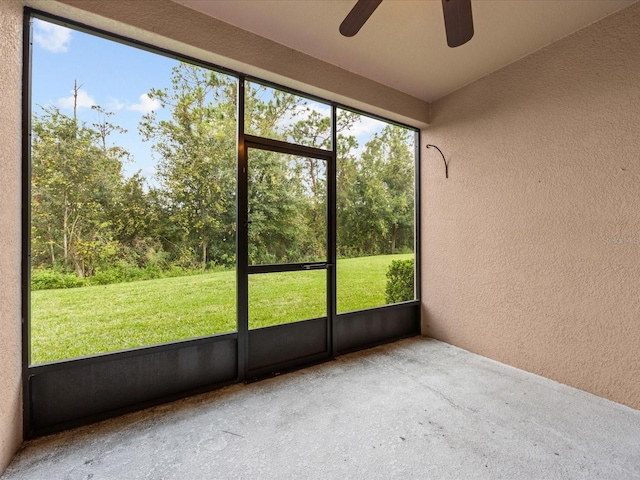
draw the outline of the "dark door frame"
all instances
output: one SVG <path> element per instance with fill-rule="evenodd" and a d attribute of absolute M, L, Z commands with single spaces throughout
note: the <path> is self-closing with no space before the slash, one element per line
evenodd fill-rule
<path fill-rule="evenodd" d="M 237 212 L 237 248 L 236 271 L 237 281 L 238 373 L 241 381 L 275 373 L 301 365 L 325 360 L 334 356 L 333 333 L 335 328 L 336 264 L 336 190 L 335 186 L 336 158 L 335 126 L 336 106 L 331 104 L 331 123 L 332 141 L 331 151 L 252 135 L 245 134 L 245 92 L 246 76 L 239 75 L 238 100 Z M 327 178 L 326 243 L 327 258 L 323 261 L 267 265 L 249 265 L 248 250 L 248 191 L 249 149 L 255 149 L 317 159 L 325 161 Z M 326 269 L 326 293 L 327 317 L 251 330 L 248 320 L 249 291 L 248 286 L 249 275 L 255 274 L 307 270 L 310 269 Z M 256 342 L 263 342 L 265 351 L 277 349 L 279 353 L 272 363 L 259 362 L 257 367 L 251 356 L 265 357 L 265 352 Z M 322 334 L 326 337 L 319 343 L 308 335 L 317 336 Z M 292 350 L 288 358 L 284 359 L 282 351 L 288 348 Z M 309 350 L 306 354 L 301 346 Z"/>

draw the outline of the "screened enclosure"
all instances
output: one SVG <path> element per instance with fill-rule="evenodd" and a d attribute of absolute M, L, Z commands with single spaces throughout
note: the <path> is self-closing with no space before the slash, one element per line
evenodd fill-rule
<path fill-rule="evenodd" d="M 28 10 L 25 20 L 33 44 L 25 70 L 25 135 L 29 140 L 24 162 L 25 227 L 24 231 L 25 349 L 25 434 L 36 435 L 219 386 L 277 373 L 372 345 L 419 333 L 417 223 L 419 137 L 416 130 L 284 87 Z"/>

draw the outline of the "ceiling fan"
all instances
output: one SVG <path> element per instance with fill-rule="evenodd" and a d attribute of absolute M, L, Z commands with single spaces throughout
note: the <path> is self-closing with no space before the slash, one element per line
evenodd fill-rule
<path fill-rule="evenodd" d="M 473 37 L 474 31 L 471 7 L 471 0 L 442 0 L 444 19 L 448 46 L 453 48 L 461 45 L 467 42 Z M 369 18 L 383 0 L 358 0 L 352 9 L 340 25 L 340 33 L 345 36 L 350 37 L 355 35 Z"/>

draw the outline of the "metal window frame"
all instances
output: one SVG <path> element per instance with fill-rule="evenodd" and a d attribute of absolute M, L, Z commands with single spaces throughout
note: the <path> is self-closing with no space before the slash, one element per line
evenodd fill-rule
<path fill-rule="evenodd" d="M 238 264 L 236 269 L 237 331 L 226 333 L 35 365 L 30 364 L 31 341 L 30 337 L 31 215 L 31 132 L 32 100 L 31 94 L 32 20 L 36 18 L 152 53 L 212 70 L 238 79 L 237 119 L 238 125 L 237 195 L 236 214 L 237 231 L 245 224 L 247 211 L 246 156 L 247 148 L 259 148 L 327 160 L 327 203 L 328 207 L 327 230 L 327 262 L 312 262 L 277 266 L 292 271 L 310 268 L 327 268 L 327 353 L 311 355 L 299 361 L 284 362 L 276 365 L 280 371 L 323 361 L 341 354 L 420 333 L 420 131 L 414 127 L 291 88 L 156 46 L 38 10 L 26 7 L 24 11 L 23 51 L 22 184 L 22 293 L 23 433 L 25 438 L 38 436 L 152 406 L 196 393 L 212 390 L 228 384 L 250 380 L 249 374 L 264 375 L 272 371 L 271 367 L 250 372 L 248 340 L 248 306 L 246 302 L 248 275 L 268 271 L 275 266 L 251 266 Z M 414 301 L 338 314 L 336 310 L 336 259 L 337 223 L 336 200 L 337 144 L 336 121 L 338 108 L 414 131 L 416 136 L 414 234 L 415 282 L 416 289 Z M 235 363 L 223 376 L 206 372 L 193 382 L 178 389 L 161 389 L 152 396 L 140 397 L 130 401 L 116 398 L 101 411 L 87 411 L 83 414 L 60 419 L 55 416 L 66 414 L 55 411 L 43 422 L 34 410 L 33 392 L 57 378 L 74 379 L 81 372 L 92 376 L 98 372 L 117 374 L 124 368 L 130 368 L 143 358 L 161 358 L 168 366 L 171 359 L 186 357 L 191 361 L 213 355 L 228 360 L 233 352 Z M 245 116 L 244 93 L 247 80 L 331 106 L 332 150 L 317 149 L 244 134 Z M 186 375 L 203 373 L 187 369 L 168 373 L 167 379 L 159 377 L 164 386 Z M 236 240 L 236 257 L 248 258 L 248 243 L 238 234 Z M 86 402 L 88 397 L 79 395 L 76 402 Z M 73 398 L 78 392 L 66 392 Z"/>

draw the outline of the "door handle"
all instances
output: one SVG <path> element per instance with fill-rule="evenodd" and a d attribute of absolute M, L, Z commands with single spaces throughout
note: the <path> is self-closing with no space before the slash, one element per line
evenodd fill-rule
<path fill-rule="evenodd" d="M 329 264 L 325 263 L 316 263 L 312 264 L 303 264 L 301 267 L 302 270 L 310 270 L 321 269 L 325 269 L 327 268 Z"/>

